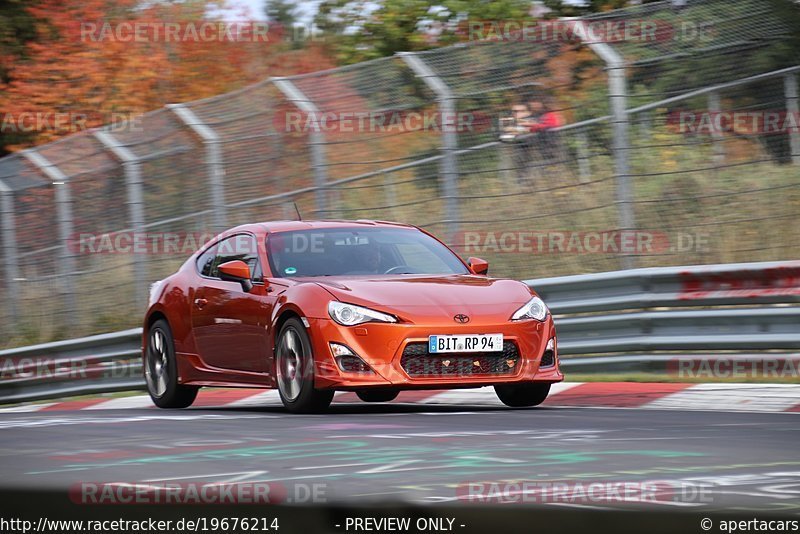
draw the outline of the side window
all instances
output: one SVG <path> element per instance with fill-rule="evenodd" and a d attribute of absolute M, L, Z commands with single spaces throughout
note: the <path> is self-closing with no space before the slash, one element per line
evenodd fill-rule
<path fill-rule="evenodd" d="M 254 282 L 261 282 L 263 278 L 262 270 L 258 258 L 258 254 L 256 241 L 251 235 L 245 234 L 234 235 L 219 242 L 216 248 L 216 255 L 211 267 L 209 276 L 218 277 L 218 269 L 219 265 L 236 260 L 244 261 L 249 266 L 251 273 L 251 277 Z"/>
<path fill-rule="evenodd" d="M 212 245 L 211 247 L 198 257 L 197 262 L 197 269 L 200 274 L 204 276 L 211 276 L 212 268 L 213 268 L 216 251 L 216 245 Z"/>

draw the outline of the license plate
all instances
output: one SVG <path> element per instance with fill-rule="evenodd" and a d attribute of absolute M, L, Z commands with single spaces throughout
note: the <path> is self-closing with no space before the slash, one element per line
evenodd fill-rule
<path fill-rule="evenodd" d="M 429 353 L 473 352 L 489 352 L 502 351 L 503 347 L 503 334 L 473 334 L 471 335 L 435 335 L 429 336 Z"/>

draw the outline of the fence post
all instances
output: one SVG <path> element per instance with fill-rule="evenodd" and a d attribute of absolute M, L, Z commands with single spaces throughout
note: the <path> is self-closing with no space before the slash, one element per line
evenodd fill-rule
<path fill-rule="evenodd" d="M 288 79 L 282 77 L 270 78 L 273 83 L 290 102 L 303 112 L 309 114 L 309 122 L 312 126 L 309 135 L 309 143 L 316 188 L 315 197 L 317 212 L 322 213 L 327 210 L 327 192 L 325 188 L 328 181 L 327 176 L 327 165 L 325 153 L 325 137 L 319 124 L 319 108 Z"/>
<path fill-rule="evenodd" d="M 18 325 L 19 301 L 19 292 L 18 288 L 19 278 L 18 251 L 17 246 L 15 212 L 14 207 L 14 192 L 4 182 L 0 181 L 0 207 L 2 214 L 4 272 L 5 270 L 8 305 L 10 320 L 12 326 Z"/>
<path fill-rule="evenodd" d="M 59 287 L 63 287 L 63 291 L 66 319 L 66 324 L 70 327 L 76 326 L 75 320 L 77 308 L 75 290 L 73 277 L 76 271 L 74 259 L 71 248 L 71 242 L 74 237 L 74 229 L 72 211 L 72 202 L 69 187 L 68 177 L 56 166 L 34 149 L 23 150 L 22 154 L 50 180 L 55 189 L 55 198 L 57 205 L 57 212 L 59 232 L 59 237 L 62 245 L 60 267 L 60 278 L 57 283 Z"/>
<path fill-rule="evenodd" d="M 134 301 L 143 311 L 146 305 L 148 296 L 144 259 L 137 245 L 144 237 L 144 204 L 142 188 L 141 165 L 140 167 L 141 158 L 119 142 L 110 132 L 98 130 L 93 134 L 114 156 L 122 162 L 125 174 L 130 225 L 134 235 L 133 242 L 133 252 L 134 288 L 136 294 Z"/>
<path fill-rule="evenodd" d="M 627 83 L 624 59 L 610 46 L 606 43 L 591 39 L 583 21 L 575 21 L 575 34 L 597 55 L 605 62 L 608 75 L 609 98 L 611 110 L 611 118 L 613 129 L 613 149 L 615 164 L 615 172 L 617 185 L 616 198 L 618 209 L 619 226 L 622 231 L 630 231 L 635 229 L 635 219 L 633 207 L 633 196 L 628 157 L 630 148 L 629 125 L 629 120 L 627 108 Z M 621 257 L 622 269 L 630 269 L 635 267 L 635 256 L 622 252 Z"/>
<path fill-rule="evenodd" d="M 798 100 L 798 85 L 796 72 L 790 72 L 784 75 L 784 83 L 786 103 L 786 110 L 787 114 L 793 114 L 796 119 L 800 119 L 800 103 Z M 800 133 L 796 128 L 789 132 L 789 140 L 791 155 L 791 160 L 794 165 L 800 166 Z"/>
<path fill-rule="evenodd" d="M 170 104 L 166 106 L 171 111 L 202 140 L 206 153 L 206 163 L 208 168 L 212 207 L 214 212 L 214 232 L 223 232 L 227 227 L 227 215 L 225 201 L 225 172 L 219 136 L 211 127 L 201 121 L 194 111 L 182 104 Z"/>
<path fill-rule="evenodd" d="M 459 228 L 458 183 L 459 174 L 457 158 L 458 142 L 456 130 L 456 99 L 448 85 L 416 54 L 409 52 L 403 52 L 398 54 L 412 70 L 437 96 L 442 132 L 442 145 L 441 149 L 443 157 L 440 161 L 440 172 L 445 202 L 445 214 L 447 222 L 446 239 L 449 244 L 453 244 Z"/>
<path fill-rule="evenodd" d="M 713 156 L 713 161 L 715 165 L 720 165 L 724 163 L 725 157 L 725 148 L 723 144 L 723 133 L 716 128 L 712 128 Z M 721 111 L 720 94 L 716 91 L 708 93 L 708 110 L 712 117 L 718 116 Z"/>

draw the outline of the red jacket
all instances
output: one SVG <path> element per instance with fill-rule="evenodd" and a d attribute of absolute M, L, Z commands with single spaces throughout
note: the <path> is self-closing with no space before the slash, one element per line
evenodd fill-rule
<path fill-rule="evenodd" d="M 537 132 L 545 130 L 549 130 L 564 125 L 563 119 L 559 113 L 554 111 L 544 113 L 539 119 L 538 122 L 530 127 L 530 132 Z"/>

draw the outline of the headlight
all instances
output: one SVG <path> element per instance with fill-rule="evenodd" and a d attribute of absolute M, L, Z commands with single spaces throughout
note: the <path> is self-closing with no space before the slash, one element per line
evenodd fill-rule
<path fill-rule="evenodd" d="M 544 321 L 548 314 L 548 309 L 542 300 L 538 297 L 533 297 L 529 302 L 519 309 L 512 315 L 511 320 L 515 321 L 520 320 L 534 319 L 538 321 Z"/>
<path fill-rule="evenodd" d="M 368 322 L 384 322 L 393 323 L 397 322 L 396 317 L 363 307 L 331 300 L 328 307 L 329 314 L 333 320 L 342 325 L 351 326 Z"/>

